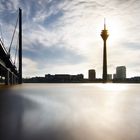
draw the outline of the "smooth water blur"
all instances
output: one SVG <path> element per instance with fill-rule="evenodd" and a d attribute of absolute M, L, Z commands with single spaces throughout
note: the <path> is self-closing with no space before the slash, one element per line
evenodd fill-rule
<path fill-rule="evenodd" d="M 24 84 L 6 88 L 2 88 L 0 91 L 0 140 L 139 140 L 140 138 L 140 88 L 139 84 Z"/>

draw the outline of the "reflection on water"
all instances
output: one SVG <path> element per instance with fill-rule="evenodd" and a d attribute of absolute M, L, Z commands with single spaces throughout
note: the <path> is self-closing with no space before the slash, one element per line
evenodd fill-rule
<path fill-rule="evenodd" d="M 125 84 L 24 84 L 2 89 L 0 91 L 0 126 L 2 126 L 0 129 L 0 139 L 5 140 L 125 140 L 140 140 L 139 130 L 140 132 L 140 95 L 139 93 L 140 89 L 139 85 Z"/>
<path fill-rule="evenodd" d="M 120 91 L 119 92 L 125 91 L 129 89 L 129 85 L 127 84 L 98 84 L 97 86 L 102 89 L 106 90 L 107 91 L 116 91 L 114 92 L 118 91 L 116 92 Z"/>

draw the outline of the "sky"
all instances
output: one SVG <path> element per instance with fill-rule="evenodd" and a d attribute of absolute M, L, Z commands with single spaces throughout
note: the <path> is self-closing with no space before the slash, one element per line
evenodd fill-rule
<path fill-rule="evenodd" d="M 100 35 L 104 25 L 104 18 L 106 18 L 106 24 L 109 34 L 107 42 L 108 68 L 108 74 L 115 74 L 117 66 L 126 66 L 127 70 L 127 77 L 140 76 L 140 24 L 140 0 L 0 0 L 0 24 L 1 36 L 7 49 L 8 49 L 12 37 L 18 13 L 18 8 L 22 8 L 23 18 L 23 77 L 42 76 L 49 73 L 52 74 L 84 74 L 84 77 L 88 77 L 88 69 L 95 69 L 98 78 L 102 78 L 103 41 Z M 14 48 L 17 41 L 14 38 L 13 44 L 13 48 L 11 52 L 11 56 L 14 62 Z M 15 38 L 19 34 L 15 33 Z"/>

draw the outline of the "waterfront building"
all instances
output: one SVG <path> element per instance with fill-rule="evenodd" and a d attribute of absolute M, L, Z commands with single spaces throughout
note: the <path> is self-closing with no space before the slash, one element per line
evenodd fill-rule
<path fill-rule="evenodd" d="M 107 74 L 107 80 L 112 80 L 112 74 Z"/>
<path fill-rule="evenodd" d="M 126 79 L 126 67 L 124 66 L 120 66 L 116 67 L 116 79 Z"/>
<path fill-rule="evenodd" d="M 88 72 L 88 77 L 89 81 L 94 81 L 96 78 L 96 71 L 94 69 L 90 69 Z"/>

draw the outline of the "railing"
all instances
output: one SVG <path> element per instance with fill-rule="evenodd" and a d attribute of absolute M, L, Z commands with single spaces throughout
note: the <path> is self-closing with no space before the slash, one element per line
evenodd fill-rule
<path fill-rule="evenodd" d="M 4 51 L 7 57 L 9 55 L 9 60 L 12 65 L 15 66 L 15 70 L 17 70 L 17 69 L 14 63 L 13 64 L 11 57 L 10 59 L 10 55 L 8 53 L 7 49 L 5 48 L 3 43 L 1 39 L 0 40 L 0 45 Z"/>
<path fill-rule="evenodd" d="M 0 59 L 0 65 L 1 65 L 5 68 L 6 68 L 5 63 L 4 64 L 3 60 Z"/>

